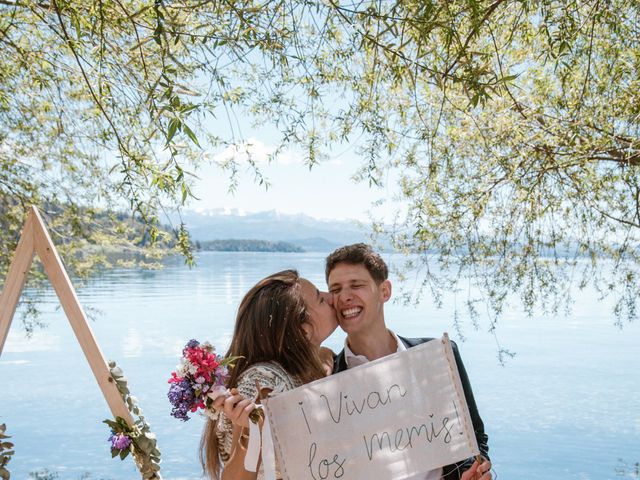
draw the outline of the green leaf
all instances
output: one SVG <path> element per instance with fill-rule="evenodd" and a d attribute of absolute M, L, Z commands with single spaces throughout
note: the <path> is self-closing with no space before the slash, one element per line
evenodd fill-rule
<path fill-rule="evenodd" d="M 169 123 L 166 140 L 166 145 L 168 145 L 171 141 L 178 129 L 182 127 L 182 122 L 178 119 L 177 118 L 173 118 Z"/>
<path fill-rule="evenodd" d="M 194 143 L 199 147 L 200 147 L 200 145 L 196 136 L 192 130 L 185 124 L 182 124 L 183 130 L 186 134 L 191 140 Z"/>
<path fill-rule="evenodd" d="M 76 32 L 76 36 L 77 40 L 81 40 L 81 32 L 79 16 L 75 13 L 77 12 L 72 12 L 71 17 L 71 21 L 72 25 Z"/>
<path fill-rule="evenodd" d="M 188 188 L 186 184 L 182 183 L 181 186 L 182 195 L 181 200 L 183 205 L 185 203 L 188 197 L 189 192 Z"/>
<path fill-rule="evenodd" d="M 506 83 L 516 79 L 521 75 L 519 74 L 515 74 L 513 75 L 504 76 L 496 83 Z"/>
<path fill-rule="evenodd" d="M 106 419 L 102 421 L 114 430 L 118 428 L 118 424 L 112 420 L 108 419 Z"/>

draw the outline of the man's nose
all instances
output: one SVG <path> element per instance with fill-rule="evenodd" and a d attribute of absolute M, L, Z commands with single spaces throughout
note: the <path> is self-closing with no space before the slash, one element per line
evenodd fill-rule
<path fill-rule="evenodd" d="M 351 290 L 348 288 L 344 288 L 338 293 L 334 294 L 334 300 L 336 305 L 339 301 L 343 303 L 349 303 L 352 299 Z"/>

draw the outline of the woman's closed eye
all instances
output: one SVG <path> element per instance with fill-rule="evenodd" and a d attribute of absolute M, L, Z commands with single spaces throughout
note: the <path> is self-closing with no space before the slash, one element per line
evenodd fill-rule
<path fill-rule="evenodd" d="M 332 304 L 333 302 L 333 294 L 329 292 L 321 292 L 319 295 L 319 303 L 322 304 Z"/>

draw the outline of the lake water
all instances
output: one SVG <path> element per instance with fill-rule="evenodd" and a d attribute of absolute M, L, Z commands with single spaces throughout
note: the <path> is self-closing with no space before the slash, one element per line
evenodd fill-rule
<path fill-rule="evenodd" d="M 529 319 L 515 309 L 505 314 L 498 325 L 499 344 L 518 354 L 503 366 L 498 362 L 496 337 L 467 323 L 464 343 L 456 335 L 453 326 L 453 296 L 444 299 L 444 307 L 438 310 L 426 299 L 418 308 L 389 304 L 386 311 L 387 324 L 404 336 L 440 336 L 445 330 L 458 342 L 486 428 L 496 479 L 550 480 L 639 478 L 632 473 L 634 463 L 640 462 L 640 322 L 630 323 L 622 329 L 615 327 L 609 303 L 599 303 L 593 293 L 580 293 L 570 317 L 535 316 Z M 223 253 L 202 253 L 196 268 L 189 270 L 180 259 L 171 260 L 162 271 L 117 270 L 107 272 L 77 292 L 84 308 L 100 312 L 90 324 L 106 358 L 119 362 L 157 438 L 163 456 L 162 473 L 165 479 L 201 479 L 198 457 L 198 443 L 203 420 L 197 417 L 183 424 L 169 415 L 166 380 L 176 364 L 183 345 L 191 338 L 210 341 L 224 352 L 231 336 L 235 312 L 241 296 L 259 279 L 277 270 L 294 267 L 323 290 L 323 254 Z M 8 465 L 14 479 L 28 479 L 30 472 L 45 469 L 58 474 L 58 479 L 108 479 L 119 480 L 140 478 L 131 460 L 111 459 L 107 441 L 108 427 L 100 422 L 111 415 L 53 291 L 45 293 L 42 318 L 49 326 L 26 340 L 17 313 L 0 360 L 0 423 L 6 423 L 17 453 Z M 326 343 L 337 352 L 345 338 L 339 330 Z"/>

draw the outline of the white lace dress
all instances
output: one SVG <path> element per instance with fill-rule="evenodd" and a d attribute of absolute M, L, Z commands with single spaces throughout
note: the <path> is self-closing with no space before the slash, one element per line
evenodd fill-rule
<path fill-rule="evenodd" d="M 293 389 L 303 384 L 297 378 L 292 376 L 281 366 L 275 362 L 256 363 L 249 368 L 239 377 L 237 389 L 245 398 L 253 400 L 257 399 L 258 393 L 256 385 L 256 380 L 262 388 L 266 388 L 270 389 L 275 393 Z M 225 462 L 229 459 L 232 449 L 233 424 L 223 415 L 221 414 L 218 421 L 216 432 L 219 444 L 219 450 L 222 461 Z M 264 477 L 262 464 L 260 465 L 257 476 L 257 480 L 262 480 Z M 276 476 L 281 479 L 278 467 L 278 463 L 276 460 Z"/>

